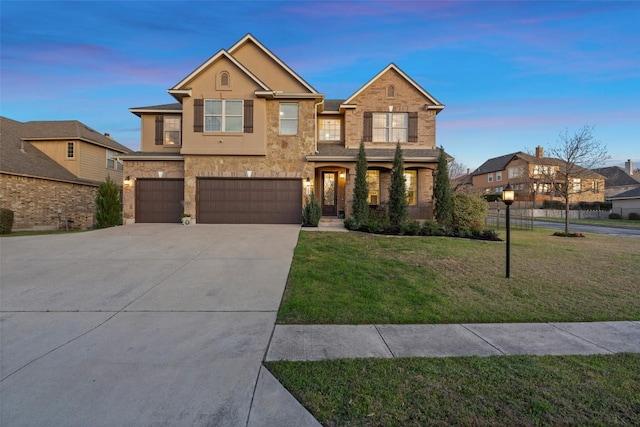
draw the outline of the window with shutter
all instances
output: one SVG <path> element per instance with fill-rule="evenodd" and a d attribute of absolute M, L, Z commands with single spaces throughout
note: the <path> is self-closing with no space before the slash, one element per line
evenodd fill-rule
<path fill-rule="evenodd" d="M 364 112 L 363 117 L 364 117 L 363 130 L 363 141 L 366 142 L 371 142 L 372 140 L 373 120 L 373 116 L 372 112 Z"/>
<path fill-rule="evenodd" d="M 155 145 L 163 145 L 164 116 L 156 116 L 155 119 Z"/>
<path fill-rule="evenodd" d="M 194 132 L 203 132 L 203 119 L 204 99 L 194 99 Z"/>
<path fill-rule="evenodd" d="M 410 112 L 408 115 L 408 142 L 418 142 L 418 112 Z"/>
<path fill-rule="evenodd" d="M 253 100 L 244 100 L 244 127 L 243 129 L 244 133 L 253 133 Z"/>

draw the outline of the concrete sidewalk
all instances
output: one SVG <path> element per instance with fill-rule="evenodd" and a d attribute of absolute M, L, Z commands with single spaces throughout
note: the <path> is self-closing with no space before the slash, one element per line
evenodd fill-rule
<path fill-rule="evenodd" d="M 564 355 L 609 354 L 621 352 L 640 352 L 640 321 L 621 321 L 616 322 L 489 324 L 411 325 L 276 325 L 266 358 L 267 361 L 286 360 L 315 360 L 345 358 L 364 358 L 482 356 L 503 355 Z"/>

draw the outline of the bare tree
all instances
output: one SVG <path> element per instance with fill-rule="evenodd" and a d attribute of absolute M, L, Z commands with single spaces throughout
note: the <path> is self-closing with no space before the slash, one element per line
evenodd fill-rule
<path fill-rule="evenodd" d="M 593 175 L 592 168 L 599 166 L 610 157 L 607 152 L 607 147 L 593 136 L 593 126 L 584 126 L 576 132 L 571 135 L 568 130 L 560 134 L 556 144 L 549 149 L 551 156 L 559 160 L 557 164 L 557 172 L 553 180 L 555 189 L 564 201 L 565 205 L 565 233 L 569 234 L 569 209 L 571 196 L 584 191 L 581 180 Z"/>
<path fill-rule="evenodd" d="M 459 177 L 463 175 L 467 174 L 468 169 L 467 166 L 454 160 L 452 160 L 448 165 L 449 178 L 451 179 Z"/>

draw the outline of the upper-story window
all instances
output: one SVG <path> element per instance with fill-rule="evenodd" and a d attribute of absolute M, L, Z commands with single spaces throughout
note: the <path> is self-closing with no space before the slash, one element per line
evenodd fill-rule
<path fill-rule="evenodd" d="M 220 74 L 220 85 L 224 87 L 226 87 L 230 86 L 230 77 L 228 72 L 224 71 L 221 73 Z"/>
<path fill-rule="evenodd" d="M 520 165 L 519 166 L 515 166 L 511 167 L 508 168 L 508 177 L 509 179 L 513 179 L 523 177 L 524 166 Z"/>
<path fill-rule="evenodd" d="M 163 145 L 181 145 L 181 116 L 164 116 L 163 137 Z"/>
<path fill-rule="evenodd" d="M 488 182 L 493 182 L 493 173 L 489 173 L 487 176 Z"/>
<path fill-rule="evenodd" d="M 391 85 L 387 87 L 387 97 L 390 98 L 394 98 L 395 96 L 395 87 L 392 85 Z"/>
<path fill-rule="evenodd" d="M 123 169 L 123 164 L 120 162 L 115 158 L 118 154 L 118 153 L 112 150 L 108 149 L 106 151 L 106 167 L 109 169 L 117 170 L 118 171 L 122 171 Z"/>
<path fill-rule="evenodd" d="M 320 130 L 319 139 L 323 141 L 337 141 L 341 140 L 341 123 L 340 119 L 320 119 Z"/>
<path fill-rule="evenodd" d="M 279 116 L 280 122 L 280 135 L 296 135 L 298 127 L 298 103 L 281 103 L 280 106 Z"/>
<path fill-rule="evenodd" d="M 66 157 L 67 159 L 71 159 L 75 158 L 75 142 L 67 142 L 67 146 Z"/>
<path fill-rule="evenodd" d="M 408 113 L 373 113 L 373 142 L 408 142 Z"/>
<path fill-rule="evenodd" d="M 496 181 L 502 181 L 502 171 L 497 171 L 496 174 Z"/>
<path fill-rule="evenodd" d="M 243 100 L 214 100 L 206 99 L 204 102 L 204 132 L 243 132 Z"/>

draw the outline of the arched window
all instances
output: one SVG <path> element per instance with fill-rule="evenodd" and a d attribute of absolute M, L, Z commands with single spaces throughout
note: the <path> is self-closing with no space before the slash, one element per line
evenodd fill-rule
<path fill-rule="evenodd" d="M 395 87 L 393 85 L 389 85 L 387 89 L 387 97 L 391 98 L 395 97 Z"/>
<path fill-rule="evenodd" d="M 230 80 L 229 73 L 225 71 L 222 71 L 220 75 L 220 85 L 224 87 L 228 87 L 230 84 Z"/>

